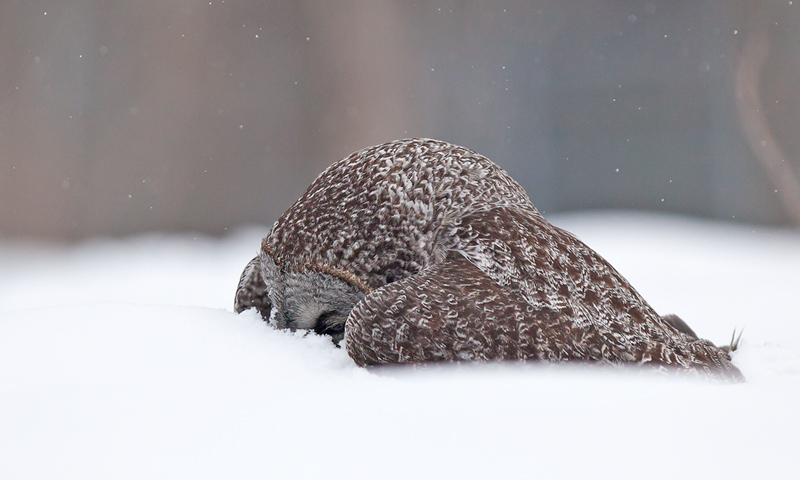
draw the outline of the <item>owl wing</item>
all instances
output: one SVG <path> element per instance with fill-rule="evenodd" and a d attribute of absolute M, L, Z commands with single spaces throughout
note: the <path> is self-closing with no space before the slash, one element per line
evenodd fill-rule
<path fill-rule="evenodd" d="M 645 363 L 677 367 L 740 382 L 744 377 L 732 363 L 728 353 L 686 331 L 658 315 L 625 278 L 602 257 L 572 234 L 549 223 L 543 217 L 530 215 L 523 211 L 506 208 L 497 208 L 474 213 L 462 219 L 456 233 L 462 242 L 460 249 L 472 263 L 506 290 L 521 298 L 534 309 L 542 355 L 550 359 L 574 359 Z M 572 333 L 572 338 L 559 338 L 568 326 Z"/>
<path fill-rule="evenodd" d="M 637 361 L 632 355 L 625 356 L 620 348 L 610 343 L 593 324 L 582 328 L 577 326 L 574 317 L 560 308 L 562 299 L 555 299 L 551 302 L 531 304 L 507 286 L 503 286 L 459 252 L 450 251 L 444 261 L 414 275 L 371 292 L 354 307 L 348 318 L 345 330 L 348 353 L 360 365 L 395 363 L 418 363 L 432 361 L 487 360 L 570 360 L 603 362 Z"/>
<path fill-rule="evenodd" d="M 245 267 L 240 277 L 235 296 L 234 305 L 234 310 L 239 313 L 250 308 L 255 307 L 264 319 L 269 319 L 271 307 L 271 303 L 267 293 L 266 285 L 262 276 L 260 259 L 257 255 Z"/>
<path fill-rule="evenodd" d="M 512 297 L 458 252 L 450 252 L 443 262 L 430 266 L 417 274 L 389 284 L 371 292 L 352 309 L 346 322 L 345 333 L 347 351 L 358 365 L 371 365 L 393 363 L 418 363 L 432 361 L 519 359 L 534 355 L 533 345 L 526 342 L 533 335 L 525 330 L 525 305 Z"/>
<path fill-rule="evenodd" d="M 454 225 L 460 242 L 441 262 L 428 267 L 419 273 L 373 291 L 358 303 L 350 313 L 345 330 L 347 351 L 357 364 L 414 363 L 432 361 L 543 359 L 620 363 L 649 363 L 682 367 L 689 370 L 741 381 L 741 375 L 731 363 L 728 355 L 707 342 L 695 340 L 668 326 L 608 263 L 570 234 L 524 212 L 495 208 L 465 217 Z"/>

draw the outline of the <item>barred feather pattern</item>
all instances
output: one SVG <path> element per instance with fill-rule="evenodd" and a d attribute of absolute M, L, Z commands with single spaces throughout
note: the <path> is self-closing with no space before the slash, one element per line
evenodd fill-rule
<path fill-rule="evenodd" d="M 657 314 L 637 292 L 608 262 L 570 233 L 552 225 L 539 214 L 520 185 L 490 160 L 465 148 L 430 139 L 406 139 L 364 149 L 332 165 L 315 180 L 305 193 L 276 223 L 262 243 L 261 259 L 265 254 L 285 269 L 301 271 L 311 266 L 318 271 L 345 272 L 339 278 L 358 287 L 363 295 L 347 316 L 344 334 L 348 353 L 358 365 L 452 361 L 535 360 L 649 364 L 687 373 L 736 381 L 744 379 L 726 352 L 711 343 L 680 332 Z M 237 311 L 269 296 L 263 290 L 257 256 L 244 272 L 237 293 Z"/>
<path fill-rule="evenodd" d="M 269 317 L 271 304 L 262 271 L 262 265 L 259 257 L 255 257 L 247 264 L 240 277 L 234 302 L 234 311 L 239 312 L 249 308 L 255 308 L 260 312 L 263 317 Z"/>

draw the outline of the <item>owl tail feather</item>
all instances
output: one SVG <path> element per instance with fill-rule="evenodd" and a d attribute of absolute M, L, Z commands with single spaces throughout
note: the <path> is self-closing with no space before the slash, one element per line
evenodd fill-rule
<path fill-rule="evenodd" d="M 740 341 L 744 330 L 744 327 L 739 333 L 737 337 L 736 333 L 736 329 L 733 331 L 730 344 L 720 347 L 723 351 L 729 352 L 728 353 L 736 351 L 738 347 Z"/>

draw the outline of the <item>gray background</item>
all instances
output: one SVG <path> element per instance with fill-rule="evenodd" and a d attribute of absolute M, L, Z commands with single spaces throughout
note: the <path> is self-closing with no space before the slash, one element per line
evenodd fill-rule
<path fill-rule="evenodd" d="M 653 210 L 756 223 L 788 224 L 792 218 L 747 140 L 736 98 L 735 73 L 747 41 L 760 35 L 768 47 L 757 90 L 768 129 L 794 171 L 800 170 L 800 2 L 778 1 L 599 1 L 481 2 L 178 0 L 4 0 L 0 5 L 0 235 L 70 239 L 156 230 L 222 233 L 240 224 L 271 223 L 294 201 L 324 167 L 357 149 L 397 138 L 423 135 L 461 144 L 492 158 L 521 182 L 538 208 L 546 213 L 592 209 Z"/>

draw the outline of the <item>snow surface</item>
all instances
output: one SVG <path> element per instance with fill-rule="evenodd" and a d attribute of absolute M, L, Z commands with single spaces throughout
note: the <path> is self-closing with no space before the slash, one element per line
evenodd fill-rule
<path fill-rule="evenodd" d="M 325 338 L 272 330 L 252 311 L 237 315 L 231 312 L 234 289 L 241 269 L 257 250 L 264 228 L 244 229 L 222 240 L 190 236 L 149 235 L 135 238 L 94 240 L 71 246 L 0 240 L 0 479 L 35 478 L 508 478 L 799 478 L 800 312 L 797 306 L 800 283 L 800 234 L 792 231 L 711 223 L 683 218 L 624 213 L 555 216 L 551 221 L 572 231 L 607 258 L 662 313 L 677 312 L 702 336 L 724 345 L 735 328 L 747 327 L 734 360 L 749 380 L 746 384 L 730 385 L 664 376 L 632 369 L 615 370 L 558 365 L 502 365 L 361 369 Z"/>

